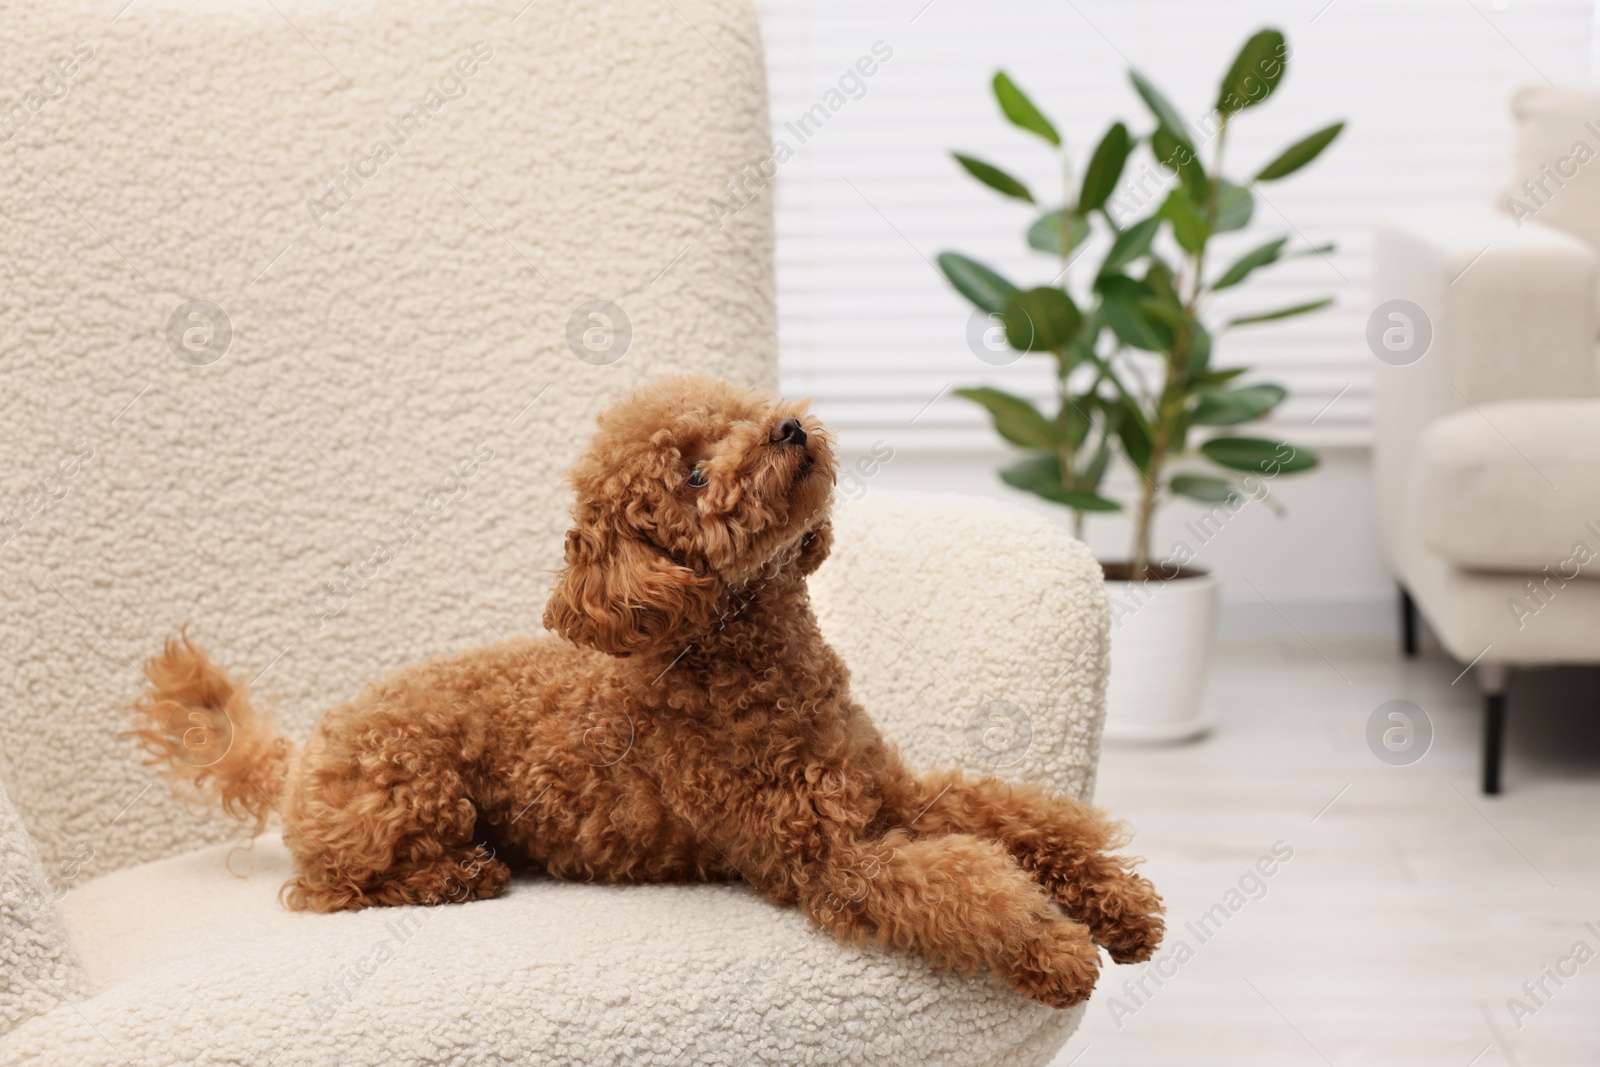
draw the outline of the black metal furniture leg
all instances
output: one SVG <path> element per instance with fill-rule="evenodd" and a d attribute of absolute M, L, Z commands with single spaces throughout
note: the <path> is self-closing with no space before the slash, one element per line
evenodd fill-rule
<path fill-rule="evenodd" d="M 1414 600 L 1404 586 L 1399 586 L 1400 623 L 1401 627 L 1402 649 L 1405 658 L 1415 658 L 1417 654 L 1417 610 Z"/>
<path fill-rule="evenodd" d="M 1486 693 L 1484 699 L 1485 718 L 1482 775 L 1482 790 L 1485 795 L 1498 795 L 1501 791 L 1501 773 L 1503 757 L 1506 710 L 1506 696 L 1503 691 Z"/>

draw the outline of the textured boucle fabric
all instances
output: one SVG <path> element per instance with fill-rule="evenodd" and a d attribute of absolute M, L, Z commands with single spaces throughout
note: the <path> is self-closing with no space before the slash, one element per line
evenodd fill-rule
<path fill-rule="evenodd" d="M 913 766 L 929 769 L 955 765 L 967 770 L 1044 782 L 1081 800 L 1092 801 L 1102 722 L 1108 638 L 1102 574 L 1089 549 L 1047 521 L 1022 507 L 954 495 L 873 491 L 868 497 L 837 506 L 834 552 L 810 582 L 823 630 L 852 671 L 852 692 Z"/>
<path fill-rule="evenodd" d="M 102 992 L 92 1000 L 32 1021 L 0 1044 L 0 1064 L 59 1067 L 209 1063 L 289 1067 L 463 1063 L 666 1067 L 670 1065 L 1029 1065 L 1043 1066 L 1081 1017 L 1082 1008 L 1060 1013 L 1025 1001 L 993 979 L 930 974 L 922 961 L 906 954 L 840 947 L 818 932 L 795 910 L 774 908 L 742 885 L 605 887 L 519 878 L 504 897 L 471 905 L 383 909 L 328 915 L 286 912 L 273 898 L 290 860 L 279 842 L 264 840 L 225 869 L 227 849 L 222 845 L 119 872 L 82 888 L 64 901 L 75 934 L 98 946 L 86 959 Z M 122 918 L 131 906 L 141 911 L 137 925 Z"/>
<path fill-rule="evenodd" d="M 56 906 L 78 869 L 70 861 L 54 881 L 46 876 L 33 845 L 4 789 L 0 786 L 0 1038 L 26 1019 L 43 1013 L 65 1001 L 80 1000 L 88 991 L 87 977 L 72 948 Z"/>
<path fill-rule="evenodd" d="M 49 869 L 88 842 L 97 874 L 223 838 L 225 822 L 180 808 L 115 734 L 118 708 L 139 689 L 137 665 L 186 619 L 222 662 L 277 694 L 286 731 L 303 737 L 324 708 L 398 664 L 537 627 L 571 502 L 562 478 L 605 402 L 654 375 L 687 370 L 763 386 L 776 384 L 770 203 L 755 203 L 717 225 L 706 204 L 745 163 L 769 150 L 756 20 L 740 0 L 632 0 L 616 3 L 401 3 L 136 1 L 120 14 L 98 2 L 16 5 L 0 23 L 1 94 L 65 84 L 0 145 L 5 252 L 0 255 L 0 454 L 0 651 L 0 772 Z M 609 365 L 578 359 L 606 339 L 581 305 L 598 298 L 622 306 L 632 325 L 627 351 Z M 193 299 L 222 306 L 233 336 L 219 359 L 204 324 L 173 313 Z M 330 215 L 307 208 L 346 165 L 374 174 Z M 427 119 L 404 144 L 394 131 L 417 106 Z M 367 162 L 380 139 L 396 150 L 385 163 Z"/>
<path fill-rule="evenodd" d="M 324 709 L 401 663 L 535 629 L 557 563 L 570 495 L 561 479 L 604 403 L 649 377 L 685 370 L 768 387 L 776 382 L 770 205 L 764 198 L 719 219 L 708 204 L 746 164 L 769 153 L 759 35 L 745 0 L 496 3 L 136 0 L 125 9 L 65 0 L 13 9 L 0 24 L 0 154 L 12 179 L 0 187 L 0 350 L 7 371 L 0 397 L 0 655 L 0 772 L 39 858 L 8 814 L 0 827 L 7 886 L 45 884 L 53 906 L 29 912 L 27 955 L 0 976 L 1 1011 L 0 1064 L 699 1064 L 1046 1064 L 1082 1016 L 1029 1003 L 987 976 L 933 975 L 917 957 L 843 947 L 740 886 L 590 887 L 520 879 L 506 898 L 466 906 L 322 916 L 287 913 L 275 900 L 289 862 L 273 833 L 229 857 L 238 826 L 175 801 L 116 734 L 119 707 L 139 690 L 138 663 L 184 620 L 221 661 L 274 700 L 284 732 L 303 738 Z M 1105 668 L 1105 618 L 1097 572 L 1083 549 L 1041 520 L 991 504 L 875 493 L 839 508 L 835 553 L 813 585 L 826 631 L 852 666 L 858 695 L 913 762 L 1041 778 L 1085 797 L 1092 786 Z M 622 308 L 630 331 L 601 332 L 602 299 Z"/>
<path fill-rule="evenodd" d="M 519 878 L 505 898 L 463 906 L 320 915 L 287 912 L 275 896 L 291 868 L 281 844 L 270 833 L 245 853 L 215 846 L 96 878 L 67 895 L 60 905 L 99 995 L 77 1008 L 61 1008 L 0 1043 L 0 1063 L 163 1064 L 220 1056 L 219 1062 L 259 1063 L 271 1051 L 283 1065 L 443 1063 L 466 1049 L 484 1049 L 485 1062 L 615 1064 L 1046 1065 L 1078 1024 L 1082 1008 L 1060 1013 L 1025 1001 L 991 977 L 934 974 L 918 956 L 838 945 L 792 909 L 774 908 L 740 885 L 601 887 Z M 838 508 L 834 553 L 812 580 L 824 632 L 851 664 L 855 693 L 913 762 L 1041 779 L 1086 797 L 1097 755 L 1106 665 L 1106 617 L 1097 568 L 1084 547 L 1027 511 L 954 497 L 880 492 Z"/>

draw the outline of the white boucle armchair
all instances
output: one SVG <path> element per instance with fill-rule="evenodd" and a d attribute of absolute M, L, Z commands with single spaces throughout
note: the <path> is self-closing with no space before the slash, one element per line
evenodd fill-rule
<path fill-rule="evenodd" d="M 772 387 L 776 380 L 770 203 L 719 219 L 707 206 L 734 173 L 770 151 L 759 34 L 746 0 L 334 3 L 330 0 L 136 0 L 127 6 L 72 1 L 16 8 L 0 28 L 0 66 L 31 87 L 0 120 L 1 190 L 0 389 L 0 659 L 0 1065 L 329 1064 L 1047 1064 L 1082 1017 L 1028 1003 L 990 977 L 935 974 L 915 956 L 841 946 L 739 885 L 601 887 L 523 878 L 492 902 L 329 915 L 289 913 L 275 899 L 289 862 L 273 830 L 242 851 L 238 825 L 183 807 L 116 735 L 144 659 L 182 622 L 275 701 L 285 731 L 303 737 L 324 709 L 395 665 L 534 628 L 558 560 L 569 497 L 561 479 L 605 401 L 655 375 L 686 370 Z M 1108 648 L 1100 573 L 1084 547 L 1029 513 L 958 498 L 872 492 L 837 508 L 835 551 L 812 584 L 825 631 L 852 667 L 857 694 L 911 761 L 1032 778 L 1087 799 L 1093 788 Z"/>
<path fill-rule="evenodd" d="M 1419 214 L 1379 228 L 1377 248 L 1377 323 L 1368 336 L 1379 356 L 1375 461 L 1380 531 L 1386 556 L 1401 584 L 1404 651 L 1414 656 L 1419 610 L 1452 656 L 1474 667 L 1485 694 L 1483 791 L 1500 792 L 1509 671 L 1531 665 L 1600 663 L 1600 374 L 1596 345 L 1600 327 L 1600 179 L 1599 90 L 1540 87 L 1520 91 L 1512 105 L 1520 125 L 1516 167 L 1499 212 Z"/>

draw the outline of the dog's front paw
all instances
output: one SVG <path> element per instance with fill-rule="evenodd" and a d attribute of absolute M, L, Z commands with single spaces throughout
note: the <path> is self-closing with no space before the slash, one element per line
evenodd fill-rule
<path fill-rule="evenodd" d="M 1098 880 L 1062 881 L 1056 888 L 1056 900 L 1069 915 L 1087 926 L 1096 943 L 1103 947 L 1117 963 L 1143 963 L 1155 954 L 1167 929 L 1162 919 L 1162 897 L 1148 881 L 1127 869 L 1114 857 L 1105 857 Z"/>
<path fill-rule="evenodd" d="M 1098 978 L 1100 962 L 1098 950 L 1084 927 L 1064 919 L 1041 924 L 1023 944 L 1013 965 L 1005 977 L 1016 990 L 1032 1000 L 1053 1008 L 1071 1007 L 1088 999 Z"/>
<path fill-rule="evenodd" d="M 1119 964 L 1141 963 L 1150 960 L 1164 938 L 1164 920 L 1157 914 L 1131 915 L 1119 920 L 1105 924 L 1097 933 L 1097 939 L 1110 955 L 1113 961 Z"/>

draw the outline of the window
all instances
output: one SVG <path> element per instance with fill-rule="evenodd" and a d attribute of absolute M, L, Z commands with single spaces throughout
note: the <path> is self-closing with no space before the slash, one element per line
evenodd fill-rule
<path fill-rule="evenodd" d="M 985 382 L 1042 399 L 1050 382 L 1040 356 L 999 368 L 977 360 L 966 342 L 969 308 L 931 264 L 938 252 L 953 248 L 994 266 L 1018 283 L 1045 284 L 1055 271 L 1052 258 L 1027 250 L 1021 234 L 1037 212 L 979 186 L 949 158 L 953 148 L 993 160 L 1057 200 L 1061 183 L 1041 143 L 1003 122 L 987 85 L 994 70 L 1003 66 L 1061 128 L 1080 166 L 1106 126 L 1119 117 L 1140 133 L 1152 125 L 1126 79 L 1134 62 L 1193 120 L 1201 117 L 1239 43 L 1263 24 L 1282 28 L 1293 50 L 1288 76 L 1271 101 L 1242 115 L 1229 134 L 1233 174 L 1247 173 L 1293 140 L 1336 119 L 1347 119 L 1345 135 L 1311 168 L 1262 192 L 1251 228 L 1228 239 L 1227 258 L 1283 233 L 1299 248 L 1334 240 L 1337 252 L 1305 257 L 1257 274 L 1218 310 L 1270 309 L 1328 294 L 1337 306 L 1301 320 L 1241 329 L 1218 340 L 1217 366 L 1247 364 L 1291 389 L 1278 418 L 1308 444 L 1364 441 L 1371 410 L 1370 363 L 1363 337 L 1371 300 L 1370 232 L 1375 219 L 1421 205 L 1493 208 L 1510 159 L 1509 96 L 1522 83 L 1589 79 L 1595 5 L 1571 0 L 1295 0 L 994 0 L 896 0 L 894 4 L 839 0 L 759 0 L 767 49 L 774 138 L 793 153 L 779 162 L 776 195 L 782 381 L 785 392 L 813 395 L 824 418 L 860 440 L 892 427 L 897 442 L 955 446 L 992 440 L 980 411 L 948 393 L 953 386 Z M 1138 178 L 1138 153 L 1124 179 Z"/>

